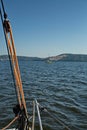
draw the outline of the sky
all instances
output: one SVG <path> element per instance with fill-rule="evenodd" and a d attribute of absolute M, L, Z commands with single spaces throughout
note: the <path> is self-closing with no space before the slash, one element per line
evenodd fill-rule
<path fill-rule="evenodd" d="M 44 57 L 53 56 L 58 55 L 64 53 L 83 54 L 87 54 L 87 0 L 3 0 L 6 11 L 8 15 L 8 18 L 11 24 L 14 38 L 17 55 L 23 56 Z M 0 55 L 7 53 L 6 50 L 5 42 L 1 23 L 0 21 Z"/>

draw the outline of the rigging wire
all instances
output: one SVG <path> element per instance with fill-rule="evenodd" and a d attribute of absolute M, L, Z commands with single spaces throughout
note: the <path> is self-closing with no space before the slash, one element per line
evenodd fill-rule
<path fill-rule="evenodd" d="M 72 130 L 67 126 L 59 119 L 53 116 L 46 108 L 42 106 L 37 102 L 40 109 L 40 110 L 45 112 L 46 113 L 53 119 L 58 123 L 62 125 L 62 126 L 68 130 Z"/>
<path fill-rule="evenodd" d="M 7 41 L 7 40 L 4 28 L 3 24 L 4 22 L 2 13 L 1 8 L 0 6 L 0 12 L 1 20 L 3 28 L 4 35 L 7 49 L 9 59 L 11 71 L 13 81 L 13 85 L 15 90 L 17 103 L 18 103 L 18 99 L 16 87 L 15 79 L 13 71 L 12 63 L 9 51 L 8 45 L 6 44 L 8 44 Z M 2 6 L 4 12 L 4 16 L 6 14 L 4 8 L 4 6 L 2 0 L 1 0 Z M 7 17 L 6 16 L 6 18 L 7 18 Z"/>
<path fill-rule="evenodd" d="M 7 19 L 7 14 L 6 14 L 3 2 L 3 0 L 1 0 L 2 7 L 4 15 L 4 18 Z"/>
<path fill-rule="evenodd" d="M 27 111 L 26 104 L 24 96 L 24 92 L 23 91 L 21 79 L 20 74 L 19 65 L 18 67 L 18 62 L 16 54 L 16 51 L 14 46 L 14 42 L 12 34 L 12 30 L 10 24 L 10 23 L 7 19 L 7 14 L 5 12 L 3 1 L 4 0 L 1 0 L 2 9 L 0 6 L 0 14 L 2 23 L 3 29 L 4 34 L 7 48 L 9 58 L 11 71 L 13 79 L 13 81 L 15 89 L 16 96 L 17 98 L 16 97 L 19 107 L 17 107 L 17 105 L 13 108 L 13 112 L 18 115 L 19 115 L 20 119 L 19 117 L 19 128 L 17 129 L 22 130 L 22 129 L 24 130 L 26 126 L 26 130 L 28 130 L 29 125 L 27 124 L 29 124 L 28 120 L 28 116 Z M 4 14 L 4 19 L 2 13 L 2 11 Z"/>
<path fill-rule="evenodd" d="M 37 110 L 38 118 L 39 122 L 40 130 L 43 130 L 41 118 L 40 113 L 39 107 L 40 109 L 39 104 L 36 99 L 35 101 Z"/>

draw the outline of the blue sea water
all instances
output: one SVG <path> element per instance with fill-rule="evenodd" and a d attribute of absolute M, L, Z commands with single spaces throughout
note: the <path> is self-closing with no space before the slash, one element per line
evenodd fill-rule
<path fill-rule="evenodd" d="M 32 113 L 32 101 L 36 98 L 40 104 L 44 106 L 56 119 L 59 119 L 67 126 L 72 130 L 87 130 L 87 62 L 54 62 L 50 64 L 47 63 L 43 61 L 38 61 L 20 60 L 19 62 L 21 74 L 23 85 L 27 107 L 29 114 Z M 8 61 L 0 61 L 0 129 L 4 127 L 14 116 L 13 109 L 12 111 L 13 106 L 17 103 L 16 97 L 15 90 Z M 41 115 L 44 130 L 65 130 L 65 129 L 60 123 L 56 122 L 56 120 L 52 118 L 47 114 L 42 112 Z M 36 122 L 37 130 L 39 130 L 38 121 L 37 119 Z"/>

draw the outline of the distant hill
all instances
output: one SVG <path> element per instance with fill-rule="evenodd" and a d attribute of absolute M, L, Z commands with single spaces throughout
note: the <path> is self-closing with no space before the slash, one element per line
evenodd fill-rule
<path fill-rule="evenodd" d="M 83 54 L 60 54 L 60 55 L 49 57 L 48 56 L 47 60 L 52 61 L 74 61 L 87 62 L 87 55 Z"/>
<path fill-rule="evenodd" d="M 23 62 L 23 60 L 36 61 L 41 61 L 46 59 L 42 58 L 34 57 L 20 56 L 17 56 L 18 58 L 18 60 L 22 60 Z M 8 55 L 1 55 L 0 58 L 1 61 L 5 60 L 9 60 L 9 59 Z"/>
<path fill-rule="evenodd" d="M 18 60 L 23 60 L 36 61 L 45 61 L 51 63 L 49 62 L 58 61 L 74 61 L 79 62 L 77 61 L 83 62 L 87 62 L 87 55 L 83 54 L 70 54 L 64 53 L 66 54 L 62 54 L 55 56 L 53 56 L 45 58 L 31 57 L 22 56 L 18 56 Z M 6 55 L 1 55 L 0 58 L 0 60 L 8 60 L 8 56 Z"/>

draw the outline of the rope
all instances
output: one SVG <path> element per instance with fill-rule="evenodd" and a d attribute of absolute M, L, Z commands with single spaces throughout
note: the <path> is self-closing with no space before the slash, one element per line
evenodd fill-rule
<path fill-rule="evenodd" d="M 5 130 L 13 124 L 19 117 L 20 116 L 16 116 L 8 125 L 1 129 L 1 130 Z"/>

